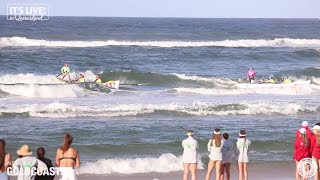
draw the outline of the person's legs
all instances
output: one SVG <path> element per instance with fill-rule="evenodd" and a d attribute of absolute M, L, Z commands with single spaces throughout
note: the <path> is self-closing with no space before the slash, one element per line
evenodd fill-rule
<path fill-rule="evenodd" d="M 190 165 L 189 163 L 183 163 L 184 172 L 183 179 L 183 180 L 187 180 L 188 178 L 188 176 Z"/>
<path fill-rule="evenodd" d="M 238 161 L 238 166 L 239 176 L 238 174 L 239 178 L 237 179 L 242 180 L 243 178 L 243 163 Z"/>
<path fill-rule="evenodd" d="M 221 164 L 220 173 L 220 180 L 224 180 L 224 174 L 225 168 L 225 164 Z"/>
<path fill-rule="evenodd" d="M 215 165 L 215 162 L 217 162 L 210 159 L 208 165 L 208 169 L 205 180 L 210 180 L 211 174 L 213 169 Z"/>
<path fill-rule="evenodd" d="M 231 163 L 228 163 L 226 164 L 225 165 L 226 179 L 226 180 L 230 180 L 230 169 Z"/>
<path fill-rule="evenodd" d="M 217 161 L 216 162 L 216 180 L 219 180 L 220 178 L 221 164 L 221 160 Z"/>
<path fill-rule="evenodd" d="M 196 180 L 196 175 L 197 167 L 197 163 L 194 163 L 190 164 L 190 165 L 192 177 L 192 180 Z"/>
<path fill-rule="evenodd" d="M 300 180 L 301 178 L 301 177 L 298 171 L 298 163 L 299 163 L 296 159 L 296 174 L 295 172 L 296 176 L 296 180 Z"/>
<path fill-rule="evenodd" d="M 71 84 L 71 78 L 69 72 L 68 75 L 69 81 Z"/>
<path fill-rule="evenodd" d="M 243 171 L 244 179 L 247 180 L 248 180 L 248 163 L 246 162 L 244 163 L 243 164 Z"/>

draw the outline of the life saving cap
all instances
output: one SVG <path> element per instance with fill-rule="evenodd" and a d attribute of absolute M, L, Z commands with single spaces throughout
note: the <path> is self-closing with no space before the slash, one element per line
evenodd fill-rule
<path fill-rule="evenodd" d="M 67 67 L 69 65 L 66 63 L 63 65 Z"/>
<path fill-rule="evenodd" d="M 301 125 L 303 127 L 308 127 L 308 122 L 307 121 L 303 121 Z"/>
<path fill-rule="evenodd" d="M 98 75 L 96 75 L 96 78 L 100 78 L 100 76 Z"/>
<path fill-rule="evenodd" d="M 84 77 L 84 75 L 82 74 L 80 74 L 80 77 Z"/>

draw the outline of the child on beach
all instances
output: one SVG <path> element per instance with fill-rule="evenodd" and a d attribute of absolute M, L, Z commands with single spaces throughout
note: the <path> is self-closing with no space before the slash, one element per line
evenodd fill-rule
<path fill-rule="evenodd" d="M 301 128 L 299 131 L 299 135 L 296 138 L 295 143 L 294 141 L 294 146 L 295 150 L 293 158 L 295 159 L 296 163 L 296 180 L 300 180 L 301 178 L 301 177 L 298 171 L 298 164 L 301 159 L 309 157 L 309 158 L 311 157 L 310 148 L 311 145 L 310 140 L 307 135 L 307 131 L 305 128 Z"/>
<path fill-rule="evenodd" d="M 10 154 L 8 153 L 6 153 L 5 148 L 6 144 L 4 140 L 2 139 L 0 139 L 0 179 L 3 180 L 9 180 L 9 178 L 7 174 L 7 169 L 11 163 L 12 162 L 12 158 Z"/>
<path fill-rule="evenodd" d="M 76 179 L 75 172 L 74 168 L 79 168 L 80 166 L 80 159 L 78 153 L 78 151 L 74 148 L 71 147 L 71 145 L 73 141 L 73 137 L 69 134 L 65 134 L 64 139 L 63 145 L 59 148 L 57 150 L 56 159 L 56 163 L 59 168 L 59 170 L 62 174 L 62 179 L 60 180 L 74 180 Z"/>
<path fill-rule="evenodd" d="M 192 178 L 192 180 L 196 180 L 196 176 L 197 164 L 198 157 L 197 152 L 198 148 L 198 144 L 197 140 L 194 139 L 192 130 L 189 130 L 187 133 L 188 138 L 182 141 L 182 146 L 184 150 L 183 153 L 183 165 L 184 171 L 183 180 L 187 180 L 188 179 L 188 175 L 190 169 L 191 170 Z"/>
<path fill-rule="evenodd" d="M 209 158 L 208 169 L 205 180 L 210 180 L 211 174 L 214 167 L 216 167 L 216 180 L 219 180 L 220 178 L 220 171 L 222 159 L 222 154 L 221 150 L 224 144 L 224 142 L 221 138 L 221 134 L 220 129 L 218 129 L 218 128 L 214 130 L 212 137 L 207 144 L 208 150 L 210 153 Z"/>
<path fill-rule="evenodd" d="M 233 145 L 232 141 L 228 140 L 229 136 L 228 133 L 224 133 L 223 135 L 224 141 L 221 151 L 222 151 L 222 158 L 221 173 L 220 180 L 224 180 L 224 173 L 226 173 L 226 180 L 230 180 L 230 168 L 232 160 L 233 154 Z"/>
<path fill-rule="evenodd" d="M 246 131 L 244 130 L 240 130 L 239 137 L 236 144 L 237 146 L 238 164 L 239 176 L 239 180 L 248 180 L 248 174 L 247 169 L 249 160 L 248 155 L 248 150 L 251 143 L 251 141 L 250 140 L 246 138 Z"/>

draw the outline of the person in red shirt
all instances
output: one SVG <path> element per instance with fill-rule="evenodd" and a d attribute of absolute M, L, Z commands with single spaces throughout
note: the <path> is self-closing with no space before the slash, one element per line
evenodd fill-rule
<path fill-rule="evenodd" d="M 294 141 L 294 146 L 295 150 L 293 158 L 296 160 L 296 179 L 299 180 L 300 180 L 301 177 L 298 171 L 298 165 L 299 161 L 303 159 L 304 158 L 311 158 L 310 145 L 311 147 L 310 139 L 308 138 L 306 128 L 301 128 L 299 131 L 299 136 L 297 136 L 295 142 Z"/>
<path fill-rule="evenodd" d="M 311 146 L 310 150 L 311 152 L 312 158 L 317 164 L 318 168 L 320 164 L 320 126 L 318 125 L 317 125 L 312 128 L 314 134 L 311 139 Z M 320 178 L 319 167 L 318 170 L 317 172 L 316 170 L 315 176 L 314 176 L 316 180 L 319 180 Z"/>

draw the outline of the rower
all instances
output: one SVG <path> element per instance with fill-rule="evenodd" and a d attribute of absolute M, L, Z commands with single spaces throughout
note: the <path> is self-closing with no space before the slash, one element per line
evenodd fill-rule
<path fill-rule="evenodd" d="M 254 83 L 255 78 L 256 74 L 256 73 L 251 66 L 249 70 L 247 73 L 247 79 L 248 79 L 250 83 Z"/>
<path fill-rule="evenodd" d="M 283 83 L 285 84 L 292 83 L 292 80 L 286 77 L 284 77 L 284 79 Z"/>
<path fill-rule="evenodd" d="M 80 74 L 80 76 L 77 80 L 76 82 L 79 83 L 85 83 L 85 79 L 83 74 Z"/>
<path fill-rule="evenodd" d="M 71 82 L 70 73 L 69 75 L 70 71 L 70 68 L 69 68 L 67 63 L 65 63 L 63 67 L 61 69 L 61 75 L 63 75 L 62 80 L 63 81 L 65 76 L 68 76 L 69 80 L 69 82 Z"/>
<path fill-rule="evenodd" d="M 99 75 L 96 75 L 96 80 L 94 82 L 101 84 L 102 82 Z"/>
<path fill-rule="evenodd" d="M 269 80 L 265 81 L 267 83 L 275 84 L 276 82 L 273 76 L 271 76 L 270 75 Z"/>

